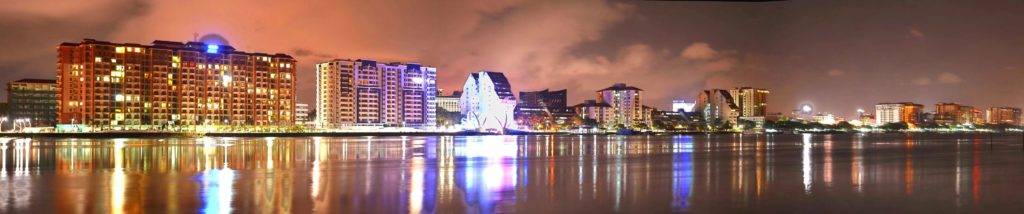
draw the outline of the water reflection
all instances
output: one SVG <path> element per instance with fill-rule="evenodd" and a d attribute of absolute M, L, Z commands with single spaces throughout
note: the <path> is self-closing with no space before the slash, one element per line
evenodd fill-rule
<path fill-rule="evenodd" d="M 155 212 L 191 212 L 218 213 L 266 211 L 295 213 L 354 212 L 417 213 L 460 212 L 520 212 L 533 213 L 576 212 L 792 212 L 786 208 L 798 205 L 854 207 L 854 211 L 997 211 L 1021 209 L 1024 205 L 1001 202 L 1022 200 L 1015 190 L 1024 178 L 1019 142 L 1015 136 L 995 136 L 990 144 L 988 138 L 966 135 L 736 135 L 656 136 L 557 135 L 539 136 L 280 138 L 119 139 L 101 140 L 73 139 L 0 139 L 0 212 L 99 212 L 122 213 Z M 900 202 L 882 207 L 882 201 Z"/>

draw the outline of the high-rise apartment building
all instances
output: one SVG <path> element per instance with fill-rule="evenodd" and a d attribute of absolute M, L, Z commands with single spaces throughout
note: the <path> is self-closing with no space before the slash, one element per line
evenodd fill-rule
<path fill-rule="evenodd" d="M 608 121 L 613 124 L 621 124 L 628 127 L 633 126 L 640 126 L 649 124 L 648 117 L 644 115 L 644 111 L 642 101 L 642 90 L 638 88 L 621 83 L 617 83 L 610 87 L 597 91 L 597 102 L 602 102 L 610 105 L 613 113 Z"/>
<path fill-rule="evenodd" d="M 410 63 L 382 63 L 371 60 L 337 59 L 317 64 L 317 126 L 330 129 L 356 126 L 404 127 L 432 128 L 436 126 L 436 98 L 437 94 L 436 79 L 436 68 Z"/>
<path fill-rule="evenodd" d="M 965 106 L 954 103 L 938 103 L 935 107 L 935 122 L 940 125 L 950 125 L 961 124 L 962 117 L 964 118 L 962 114 L 963 112 L 961 108 Z"/>
<path fill-rule="evenodd" d="M 875 125 L 882 125 L 890 123 L 899 123 L 901 122 L 913 125 L 919 124 L 922 118 L 921 117 L 923 110 L 923 105 L 907 102 L 901 103 L 880 103 L 875 106 Z"/>
<path fill-rule="evenodd" d="M 62 124 L 84 124 L 100 129 L 185 129 L 198 126 L 230 127 L 234 129 L 242 127 L 269 127 L 294 124 L 295 78 L 295 59 L 285 54 L 248 53 L 236 50 L 232 46 L 194 42 L 155 41 L 150 45 L 115 43 L 87 39 L 77 43 L 63 43 L 57 47 L 57 76 L 58 122 Z"/>
<path fill-rule="evenodd" d="M 987 123 L 994 124 L 1004 124 L 1021 125 L 1021 117 L 1022 113 L 1020 108 L 1008 107 L 990 107 L 986 112 Z"/>
<path fill-rule="evenodd" d="M 729 90 L 729 92 L 735 105 L 739 108 L 740 117 L 762 117 L 766 115 L 767 100 L 767 96 L 770 92 L 769 90 L 749 87 L 740 87 Z"/>
<path fill-rule="evenodd" d="M 8 109 L 7 116 L 10 121 L 21 119 L 26 120 L 33 126 L 52 126 L 56 124 L 57 108 L 57 86 L 55 80 L 35 79 L 22 79 L 7 84 Z"/>

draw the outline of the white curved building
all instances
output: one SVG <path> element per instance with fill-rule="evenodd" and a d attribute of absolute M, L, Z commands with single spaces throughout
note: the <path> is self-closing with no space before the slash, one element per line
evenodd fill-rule
<path fill-rule="evenodd" d="M 501 72 L 481 71 L 482 72 L 472 73 L 464 85 L 463 92 L 460 98 L 460 109 L 463 116 L 462 124 L 463 128 L 470 130 L 475 130 L 489 132 L 502 132 L 507 129 L 516 129 L 516 124 L 514 117 L 514 112 L 516 101 L 507 78 Z"/>

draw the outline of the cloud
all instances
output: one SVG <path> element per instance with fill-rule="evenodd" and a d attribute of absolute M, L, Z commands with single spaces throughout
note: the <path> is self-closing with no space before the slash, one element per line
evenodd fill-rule
<path fill-rule="evenodd" d="M 962 82 L 962 78 L 955 74 L 948 72 L 944 72 L 939 74 L 934 78 L 930 77 L 921 77 L 917 78 L 912 81 L 913 84 L 921 86 L 935 84 L 956 84 Z"/>
<path fill-rule="evenodd" d="M 912 28 L 909 28 L 907 34 L 910 38 L 919 39 L 923 38 L 926 35 L 921 32 L 921 31 L 914 27 L 910 27 Z"/>
<path fill-rule="evenodd" d="M 844 70 L 836 69 L 831 69 L 827 71 L 827 75 L 829 76 L 833 76 L 833 77 L 837 76 L 841 76 L 845 74 L 846 72 Z"/>
<path fill-rule="evenodd" d="M 923 86 L 932 84 L 932 82 L 931 78 L 927 77 L 921 77 L 913 80 L 912 79 L 912 83 L 919 86 Z"/>
<path fill-rule="evenodd" d="M 673 96 L 696 94 L 695 90 L 713 84 L 736 82 L 727 72 L 737 69 L 740 59 L 732 50 L 721 50 L 704 41 L 694 41 L 682 48 L 666 48 L 637 40 L 605 51 L 579 51 L 583 47 L 603 39 L 608 30 L 635 15 L 635 8 L 631 4 L 600 0 L 564 1 L 410 1 L 401 3 L 374 1 L 312 1 L 299 4 L 284 2 L 251 3 L 247 1 L 202 1 L 196 0 L 140 2 L 111 1 L 82 1 L 81 7 L 66 7 L 69 12 L 48 12 L 42 4 L 25 6 L 18 11 L 34 11 L 32 18 L 7 16 L 9 7 L 0 8 L 0 23 L 14 27 L 17 38 L 2 41 L 23 41 L 36 35 L 52 35 L 31 41 L 35 46 L 22 48 L 39 51 L 30 56 L 21 56 L 14 62 L 7 53 L 0 55 L 0 65 L 27 64 L 32 66 L 14 69 L 37 73 L 41 76 L 53 76 L 54 46 L 62 42 L 73 42 L 85 38 L 146 44 L 154 40 L 191 40 L 194 34 L 218 34 L 231 41 L 232 46 L 242 51 L 291 54 L 299 60 L 299 82 L 314 82 L 316 63 L 333 58 L 366 58 L 390 61 L 416 62 L 438 67 L 438 86 L 449 90 L 459 88 L 470 72 L 485 70 L 505 72 L 512 82 L 514 91 L 534 90 L 552 87 L 569 89 L 571 102 L 594 98 L 594 91 L 617 82 L 645 88 L 645 104 L 658 106 L 667 105 Z M 314 102 L 316 85 L 297 84 L 300 102 Z M 27 30 L 39 25 L 32 20 L 49 18 L 61 23 L 43 33 Z M 367 17 L 365 11 L 386 11 L 394 15 Z M 182 13 L 195 8 L 216 8 L 197 13 Z M 71 18 L 93 14 L 84 19 Z"/>
<path fill-rule="evenodd" d="M 937 82 L 945 84 L 951 84 L 960 83 L 963 79 L 955 74 L 948 72 L 944 72 L 940 74 L 939 74 L 937 78 Z"/>
<path fill-rule="evenodd" d="M 701 42 L 697 42 L 690 45 L 681 52 L 681 57 L 685 59 L 691 59 L 695 60 L 708 59 L 717 56 L 717 51 L 711 49 L 709 44 Z"/>

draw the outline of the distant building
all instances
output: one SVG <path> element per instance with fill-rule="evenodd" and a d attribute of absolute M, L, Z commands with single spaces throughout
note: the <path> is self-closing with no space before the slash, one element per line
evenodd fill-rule
<path fill-rule="evenodd" d="M 294 115 L 296 60 L 289 55 L 281 54 L 247 53 L 226 45 L 191 42 L 154 41 L 151 45 L 124 43 L 114 43 L 87 39 L 77 43 L 62 43 L 57 48 L 57 115 L 59 124 L 84 124 L 100 129 L 186 129 L 199 126 L 229 128 L 284 126 L 294 124 Z"/>
<path fill-rule="evenodd" d="M 702 116 L 706 124 L 713 125 L 719 125 L 726 122 L 735 125 L 740 115 L 740 110 L 733 100 L 733 97 L 728 90 L 714 89 L 709 90 L 705 90 L 699 93 L 696 108 L 695 110 Z"/>
<path fill-rule="evenodd" d="M 536 108 L 541 108 L 549 110 L 556 109 L 565 109 L 567 106 L 567 89 L 552 91 L 546 89 L 539 91 L 532 91 L 520 92 L 517 107 Z"/>
<path fill-rule="evenodd" d="M 922 119 L 923 105 L 907 102 L 901 103 L 880 103 L 875 106 L 876 116 L 875 121 L 877 125 L 882 125 L 890 123 L 899 123 L 901 122 L 916 125 L 920 123 Z"/>
<path fill-rule="evenodd" d="M 449 112 L 458 112 L 460 111 L 459 106 L 459 101 L 461 94 L 460 92 L 459 95 L 442 95 L 437 97 L 437 105 L 439 109 Z"/>
<path fill-rule="evenodd" d="M 596 123 L 597 126 L 610 126 L 609 121 L 613 116 L 614 112 L 612 108 L 609 104 L 601 102 L 597 102 L 596 100 L 587 100 L 582 103 L 574 106 L 573 107 L 574 111 L 578 117 L 584 120 L 591 120 Z"/>
<path fill-rule="evenodd" d="M 436 97 L 437 93 L 436 80 L 436 68 L 413 63 L 382 63 L 372 60 L 361 59 L 357 60 L 345 59 L 337 59 L 316 64 L 317 74 L 317 125 L 321 128 L 340 128 L 354 126 L 401 127 L 432 128 L 436 126 Z"/>
<path fill-rule="evenodd" d="M 544 128 L 550 130 L 559 125 L 565 125 L 573 115 L 571 110 L 566 106 L 567 98 L 567 89 L 553 91 L 546 89 L 545 90 L 524 92 L 519 92 L 519 97 L 515 112 L 516 119 L 522 127 Z"/>
<path fill-rule="evenodd" d="M 954 103 L 937 103 L 935 107 L 936 110 L 934 116 L 934 120 L 936 124 L 943 125 L 955 125 L 962 124 L 962 119 L 965 119 L 962 115 L 961 105 Z"/>
<path fill-rule="evenodd" d="M 988 109 L 986 113 L 987 123 L 992 124 L 1002 124 L 1021 125 L 1021 109 L 1012 107 L 993 107 Z"/>
<path fill-rule="evenodd" d="M 8 83 L 7 87 L 8 107 L 6 112 L 9 120 L 24 119 L 28 119 L 33 126 L 53 126 L 56 124 L 57 110 L 57 85 L 55 80 L 31 79 L 24 79 Z"/>
<path fill-rule="evenodd" d="M 509 82 L 502 72 L 481 71 L 470 75 L 464 85 L 462 95 L 460 99 L 460 109 L 463 116 L 462 123 L 464 128 L 490 132 L 503 132 L 507 129 L 516 129 L 515 123 L 514 112 L 516 104 L 516 100 Z"/>
<path fill-rule="evenodd" d="M 689 113 L 693 112 L 694 109 L 696 105 L 696 102 L 688 101 L 682 99 L 672 100 L 672 111 L 675 112 L 684 112 Z"/>
<path fill-rule="evenodd" d="M 645 118 L 645 112 L 642 103 L 642 90 L 638 88 L 621 83 L 617 83 L 610 87 L 597 91 L 597 102 L 601 102 L 606 103 L 611 106 L 613 114 L 608 119 L 611 124 L 621 124 L 628 127 L 635 126 L 643 126 L 648 125 L 649 119 Z"/>
<path fill-rule="evenodd" d="M 295 110 L 295 117 L 296 125 L 304 125 L 308 123 L 312 122 L 311 111 L 309 105 L 304 103 L 296 103 Z"/>
<path fill-rule="evenodd" d="M 762 117 L 766 115 L 767 101 L 767 96 L 770 92 L 769 90 L 749 87 L 740 87 L 729 90 L 729 92 L 735 105 L 739 108 L 740 117 Z"/>
<path fill-rule="evenodd" d="M 833 125 L 838 123 L 842 121 L 842 118 L 830 113 L 818 113 L 820 114 L 815 114 L 812 118 L 813 122 L 814 122 L 827 125 Z"/>

